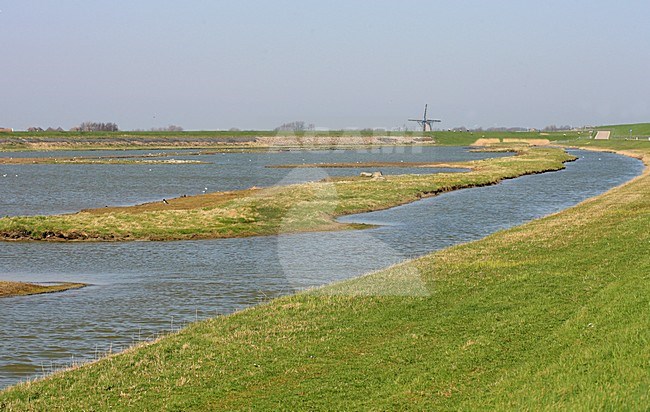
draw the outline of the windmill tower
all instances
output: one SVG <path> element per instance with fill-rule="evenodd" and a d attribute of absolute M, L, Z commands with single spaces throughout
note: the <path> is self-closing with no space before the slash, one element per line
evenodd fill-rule
<path fill-rule="evenodd" d="M 424 114 L 422 119 L 408 119 L 408 121 L 416 122 L 422 127 L 422 131 L 425 132 L 432 131 L 432 124 L 435 123 L 441 122 L 441 120 L 435 119 L 429 119 L 427 118 L 427 114 L 428 104 L 425 104 Z"/>

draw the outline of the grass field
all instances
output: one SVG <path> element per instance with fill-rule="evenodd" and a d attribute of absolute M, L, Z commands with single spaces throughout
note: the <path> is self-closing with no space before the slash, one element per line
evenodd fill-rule
<path fill-rule="evenodd" d="M 133 207 L 95 209 L 70 215 L 23 217 L 6 217 L 0 219 L 0 240 L 95 240 L 108 241 L 131 240 L 170 240 L 239 237 L 311 231 L 338 230 L 360 227 L 355 225 L 345 225 L 334 221 L 337 216 L 383 209 L 414 201 L 420 198 L 458 189 L 493 184 L 505 179 L 564 168 L 563 163 L 574 158 L 560 149 L 521 147 L 517 155 L 456 164 L 473 170 L 469 172 L 422 175 L 393 175 L 377 180 L 354 177 L 330 181 L 211 194 L 174 199 Z"/>
<path fill-rule="evenodd" d="M 0 410 L 354 410 L 646 410 L 650 402 L 650 229 L 650 176 L 647 172 L 638 179 L 568 210 L 473 242 L 455 247 L 357 279 L 281 299 L 225 317 L 200 322 L 159 341 L 35 383 L 20 385 L 0 393 Z M 638 144 L 624 148 L 650 163 L 650 146 Z M 609 142 L 608 149 L 619 149 L 617 142 Z"/>
<path fill-rule="evenodd" d="M 482 132 L 478 133 L 442 131 L 430 132 L 398 132 L 363 130 L 358 131 L 290 132 L 260 131 L 195 131 L 173 132 L 26 132 L 0 133 L 0 151 L 59 150 L 95 150 L 156 149 L 208 148 L 218 150 L 234 150 L 238 149 L 255 150 L 273 147 L 299 147 L 303 148 L 318 147 L 340 148 L 352 145 L 411 144 L 468 145 L 479 138 L 525 139 L 540 138 L 539 132 Z M 575 132 L 555 132 L 541 136 L 552 141 L 574 138 L 588 134 Z"/>
<path fill-rule="evenodd" d="M 402 141 L 429 144 L 434 142 L 439 145 L 470 145 L 479 138 L 492 139 L 547 139 L 552 142 L 589 139 L 590 131 L 566 131 L 545 133 L 539 132 L 498 132 L 494 131 L 468 132 L 441 131 L 429 132 L 399 132 L 364 130 L 356 131 L 330 131 L 280 132 L 263 131 L 199 131 L 165 132 L 130 131 L 106 132 L 24 132 L 0 133 L 0 151 L 49 150 L 100 150 L 210 148 L 224 150 L 233 150 L 245 148 L 249 150 L 272 147 L 341 147 L 347 144 L 390 144 Z M 603 126 L 596 127 L 592 130 L 608 130 L 612 132 L 612 138 L 618 139 L 628 138 L 632 128 L 632 136 L 647 140 L 650 135 L 650 123 Z"/>
<path fill-rule="evenodd" d="M 621 125 L 601 126 L 595 129 L 600 130 L 612 131 L 611 138 L 629 138 L 631 134 L 633 138 L 637 137 L 644 140 L 648 140 L 648 137 L 650 137 L 650 123 L 643 123 L 639 124 L 627 124 Z M 632 130 L 632 133 L 629 131 Z"/>

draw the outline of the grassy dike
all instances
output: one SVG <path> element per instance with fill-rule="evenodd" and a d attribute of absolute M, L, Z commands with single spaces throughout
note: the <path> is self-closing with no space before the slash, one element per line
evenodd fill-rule
<path fill-rule="evenodd" d="M 375 130 L 345 131 L 341 130 L 323 131 L 251 131 L 194 131 L 172 132 L 122 131 L 112 132 L 30 132 L 18 131 L 11 133 L 0 133 L 0 151 L 121 150 L 140 149 L 144 150 L 163 149 L 186 149 L 208 148 L 220 151 L 239 150 L 263 150 L 271 148 L 322 148 L 341 148 L 349 145 L 357 148 L 361 145 L 428 144 L 435 142 L 442 145 L 467 145 L 472 143 L 478 138 L 494 138 L 529 139 L 543 137 L 553 141 L 574 137 L 585 136 L 587 132 L 554 132 L 550 133 L 526 132 L 485 131 L 472 133 L 447 131 L 425 132 L 396 132 Z"/>
<path fill-rule="evenodd" d="M 438 409 L 449 410 L 645 410 L 650 402 L 650 254 L 650 176 L 647 171 L 642 177 L 568 210 L 490 236 L 482 240 L 457 246 L 357 279 L 281 299 L 227 316 L 200 322 L 159 341 L 35 383 L 20 385 L 0 393 L 0 410 L 301 410 L 427 410 Z M 650 163 L 650 148 L 625 147 Z"/>
<path fill-rule="evenodd" d="M 508 157 L 460 163 L 456 165 L 470 168 L 471 172 L 424 175 L 408 175 L 390 176 L 380 179 L 348 178 L 322 182 L 218 193 L 174 199 L 132 207 L 96 209 L 68 215 L 25 217 L 9 217 L 0 219 L 0 240 L 47 240 L 56 241 L 75 240 L 79 241 L 170 240 L 217 238 L 255 236 L 310 231 L 340 230 L 359 227 L 335 222 L 338 216 L 387 208 L 414 201 L 420 198 L 457 189 L 495 184 L 504 179 L 561 169 L 564 162 L 574 159 L 561 149 L 547 148 L 520 148 L 518 154 Z"/>

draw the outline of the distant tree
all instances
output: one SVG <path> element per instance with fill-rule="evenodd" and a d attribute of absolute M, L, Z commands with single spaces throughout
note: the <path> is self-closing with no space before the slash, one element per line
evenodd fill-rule
<path fill-rule="evenodd" d="M 119 131 L 117 124 L 109 122 L 110 123 L 89 122 L 85 122 L 75 128 L 71 129 L 71 131 L 81 131 L 86 132 L 107 131 L 112 132 Z"/>
<path fill-rule="evenodd" d="M 150 129 L 151 131 L 158 132 L 162 132 L 166 131 L 173 132 L 180 132 L 184 130 L 182 127 L 174 125 L 170 125 L 166 127 L 155 128 L 155 127 Z"/>
<path fill-rule="evenodd" d="M 306 129 L 305 122 L 303 121 L 293 121 L 295 122 L 285 123 L 279 126 L 274 129 L 276 131 L 305 131 Z"/>
<path fill-rule="evenodd" d="M 549 125 L 551 126 L 547 126 L 542 130 L 545 132 L 567 131 L 573 129 L 573 126 L 569 125 L 563 125 L 559 126 L 553 125 Z"/>

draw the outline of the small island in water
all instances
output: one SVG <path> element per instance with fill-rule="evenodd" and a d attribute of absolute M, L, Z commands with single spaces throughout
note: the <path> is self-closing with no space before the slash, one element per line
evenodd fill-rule
<path fill-rule="evenodd" d="M 51 293 L 61 292 L 73 289 L 78 289 L 87 286 L 85 283 L 71 283 L 65 282 L 49 284 L 39 284 L 19 282 L 4 281 L 0 281 L 0 298 L 15 296 L 21 296 Z"/>

